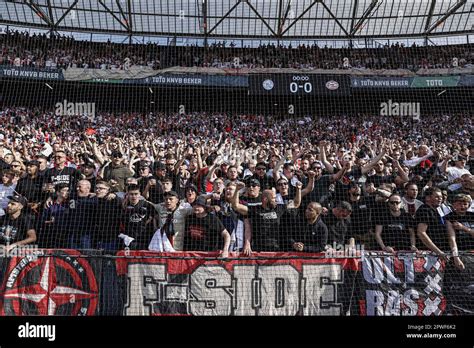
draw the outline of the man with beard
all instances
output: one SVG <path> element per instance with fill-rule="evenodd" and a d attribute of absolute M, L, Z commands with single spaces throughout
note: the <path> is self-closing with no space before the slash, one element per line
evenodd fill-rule
<path fill-rule="evenodd" d="M 4 245 L 7 252 L 19 246 L 30 244 L 35 242 L 37 238 L 34 223 L 33 217 L 25 212 L 24 209 L 27 205 L 26 197 L 17 194 L 8 197 L 9 201 L 6 210 L 6 215 L 0 216 L 0 245 Z"/>
<path fill-rule="evenodd" d="M 155 204 L 163 203 L 163 195 L 164 191 L 163 182 L 166 177 L 167 179 L 166 173 L 167 175 L 167 169 L 164 163 L 160 162 L 155 162 L 154 167 L 154 175 L 150 178 L 148 180 L 145 187 L 142 192 L 143 196 L 146 199 Z M 168 191 L 172 190 L 170 187 Z M 169 181 L 172 183 L 172 180 Z"/>
<path fill-rule="evenodd" d="M 155 206 L 158 214 L 159 230 L 155 232 L 152 240 L 149 246 L 149 250 L 159 250 L 159 245 L 156 245 L 157 241 L 161 240 L 165 234 L 175 251 L 183 251 L 183 244 L 185 228 L 185 221 L 186 217 L 192 214 L 193 210 L 190 204 L 184 201 L 180 202 L 178 193 L 174 191 L 169 191 L 164 194 L 164 202 Z M 157 235 L 159 232 L 160 236 Z"/>
<path fill-rule="evenodd" d="M 133 176 L 133 172 L 128 167 L 124 165 L 124 159 L 122 153 L 119 151 L 113 151 L 111 155 L 112 159 L 112 162 L 105 165 L 103 169 L 103 179 L 107 181 L 114 180 L 117 184 L 117 191 L 121 192 L 125 192 L 125 183 L 126 179 Z"/>
<path fill-rule="evenodd" d="M 445 252 L 449 249 L 448 237 L 445 223 L 445 219 L 441 217 L 437 209 L 441 204 L 443 200 L 442 192 L 439 188 L 431 187 L 425 191 L 425 204 L 420 207 L 416 213 L 415 219 L 417 226 L 417 234 L 424 246 L 438 255 L 438 256 L 447 260 Z"/>
<path fill-rule="evenodd" d="M 259 181 L 261 188 L 266 189 L 270 189 L 274 186 L 274 182 L 273 178 L 268 176 L 267 173 L 267 165 L 263 162 L 258 162 L 255 167 L 255 171 L 251 177 L 253 179 L 255 179 Z"/>
<path fill-rule="evenodd" d="M 87 180 L 83 179 L 78 182 L 75 193 L 71 195 L 71 198 L 69 202 L 70 214 L 69 220 L 70 224 L 70 231 L 69 248 L 74 249 L 89 249 L 93 248 L 92 240 L 94 233 L 94 222 L 91 218 L 93 215 L 95 207 L 95 201 L 91 193 L 91 183 Z"/>
<path fill-rule="evenodd" d="M 316 253 L 324 251 L 327 244 L 328 236 L 328 231 L 327 227 L 321 219 L 321 215 L 323 208 L 318 202 L 312 202 L 308 204 L 303 216 L 298 216 L 294 221 L 289 238 L 288 245 L 288 250 L 295 251 L 312 253 Z"/>
<path fill-rule="evenodd" d="M 417 210 L 423 205 L 423 202 L 417 199 L 418 193 L 418 187 L 416 183 L 410 182 L 405 185 L 405 186 L 404 192 L 405 191 L 403 198 L 402 196 L 402 206 L 401 204 L 402 209 L 406 211 L 413 219 L 415 215 Z"/>

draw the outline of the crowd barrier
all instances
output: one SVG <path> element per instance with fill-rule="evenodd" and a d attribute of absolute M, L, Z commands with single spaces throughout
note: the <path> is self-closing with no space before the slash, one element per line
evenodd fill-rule
<path fill-rule="evenodd" d="M 220 258 L 217 252 L 195 252 L 161 253 L 142 251 L 121 251 L 114 255 L 105 255 L 95 250 L 52 250 L 40 249 L 26 254 L 0 258 L 0 315 L 9 316 L 32 315 L 91 316 L 95 315 L 136 316 L 165 315 L 224 316 L 316 316 L 416 316 L 469 315 L 474 312 L 474 252 L 462 254 L 465 269 L 461 270 L 429 253 L 388 255 L 380 252 L 365 252 L 357 257 L 328 257 L 324 254 L 286 253 L 254 253 L 250 258 L 232 254 L 226 259 Z"/>

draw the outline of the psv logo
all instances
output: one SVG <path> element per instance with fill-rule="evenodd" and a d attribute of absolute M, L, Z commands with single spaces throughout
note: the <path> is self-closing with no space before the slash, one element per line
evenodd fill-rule
<path fill-rule="evenodd" d="M 0 315 L 20 316 L 25 315 L 53 315 L 76 316 L 94 315 L 98 304 L 98 287 L 92 267 L 86 259 L 78 257 L 71 253 L 63 255 L 43 256 L 37 254 L 16 258 L 10 262 L 4 284 L 0 293 Z"/>

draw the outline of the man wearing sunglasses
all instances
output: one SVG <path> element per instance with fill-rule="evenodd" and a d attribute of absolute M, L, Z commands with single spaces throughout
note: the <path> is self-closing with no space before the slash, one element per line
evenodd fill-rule
<path fill-rule="evenodd" d="M 54 167 L 47 170 L 45 174 L 44 173 L 45 182 L 52 185 L 54 190 L 59 184 L 66 184 L 71 190 L 75 189 L 77 183 L 81 176 L 80 172 L 74 168 L 66 166 L 67 161 L 67 157 L 65 152 L 61 150 L 57 150 L 53 155 Z"/>
<path fill-rule="evenodd" d="M 406 250 L 417 251 L 416 244 L 416 238 L 414 230 L 414 223 L 410 215 L 401 208 L 402 202 L 400 194 L 392 194 L 389 198 L 388 203 L 388 209 L 383 212 L 382 214 L 375 216 L 375 237 L 380 248 L 385 251 L 391 253 L 395 253 L 396 250 Z"/>
<path fill-rule="evenodd" d="M 274 182 L 273 178 L 268 176 L 267 173 L 267 166 L 265 162 L 258 162 L 256 165 L 254 173 L 252 177 L 251 178 L 259 181 L 261 188 L 265 189 L 269 189 L 273 187 Z"/>

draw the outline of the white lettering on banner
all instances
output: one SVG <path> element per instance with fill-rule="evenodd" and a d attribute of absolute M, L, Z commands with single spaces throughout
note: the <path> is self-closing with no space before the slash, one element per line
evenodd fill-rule
<path fill-rule="evenodd" d="M 371 257 L 367 257 L 362 261 L 364 279 L 371 284 L 380 284 L 384 278 L 383 271 L 383 263 L 381 258 Z"/>
<path fill-rule="evenodd" d="M 343 275 L 342 266 L 339 264 L 335 264 L 331 265 L 302 265 L 304 285 L 301 296 L 305 297 L 301 299 L 304 315 L 340 315 L 341 313 L 342 304 L 337 303 L 337 284 L 343 284 Z"/>
<path fill-rule="evenodd" d="M 341 264 L 302 265 L 302 275 L 291 265 L 235 265 L 231 275 L 223 266 L 214 266 L 202 265 L 195 270 L 179 285 L 184 289 L 189 289 L 189 294 L 182 290 L 180 296 L 173 298 L 167 298 L 165 288 L 170 287 L 169 280 L 165 265 L 141 264 L 128 264 L 128 299 L 124 309 L 124 315 L 150 315 L 154 313 L 153 306 L 172 302 L 187 303 L 188 314 L 197 315 L 295 315 L 301 310 L 307 315 L 341 315 L 342 304 L 337 302 L 337 284 L 343 284 L 343 273 Z"/>
<path fill-rule="evenodd" d="M 428 273 L 422 280 L 426 285 L 420 292 L 413 289 L 408 289 L 402 294 L 397 290 L 390 289 L 384 291 L 376 290 L 366 290 L 366 311 L 367 315 L 392 315 L 415 316 L 423 307 L 423 315 L 428 315 L 432 314 L 439 315 L 443 312 L 439 307 L 442 302 L 441 282 L 443 277 L 436 272 L 442 268 L 438 258 L 428 255 L 425 259 L 423 270 Z M 395 276 L 394 268 L 395 258 L 391 257 L 381 258 L 367 257 L 362 262 L 364 279 L 371 284 L 401 284 L 404 286 L 415 283 L 415 271 L 413 255 L 400 255 L 399 259 L 404 262 L 404 272 L 405 274 L 404 285 L 400 279 Z M 420 301 L 420 293 L 424 295 Z"/>
<path fill-rule="evenodd" d="M 157 282 L 161 281 L 163 282 L 167 280 L 166 267 L 165 265 L 151 264 L 130 264 L 128 267 L 128 285 L 129 291 L 124 309 L 124 315 L 152 315 L 153 302 L 160 301 L 160 297 L 158 293 L 158 289 Z"/>
<path fill-rule="evenodd" d="M 261 289 L 260 293 L 265 294 L 262 298 L 261 303 L 261 307 L 258 312 L 258 315 L 267 316 L 283 316 L 281 315 L 293 316 L 297 313 L 299 305 L 299 272 L 290 265 L 276 265 L 274 266 L 259 266 L 258 271 L 258 275 L 262 280 L 260 285 Z"/>
<path fill-rule="evenodd" d="M 232 287 L 232 277 L 225 269 L 219 266 L 201 266 L 191 274 L 190 287 L 190 292 L 193 298 L 189 304 L 189 310 L 191 314 L 199 316 L 227 316 L 231 314 L 231 300 L 229 292 L 224 289 Z"/>

